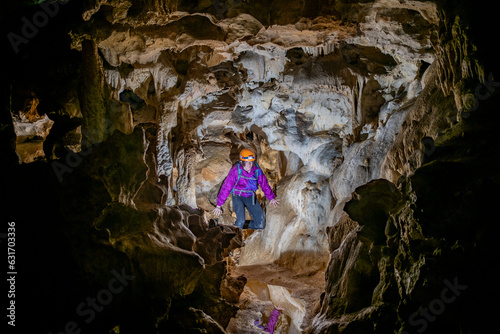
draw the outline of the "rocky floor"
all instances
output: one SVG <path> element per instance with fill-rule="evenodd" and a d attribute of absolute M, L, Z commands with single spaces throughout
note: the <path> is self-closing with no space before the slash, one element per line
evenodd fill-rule
<path fill-rule="evenodd" d="M 297 275 L 295 271 L 271 263 L 265 264 L 241 266 L 234 263 L 228 269 L 229 275 L 236 277 L 244 274 L 247 278 L 247 283 L 239 301 L 240 312 L 231 320 L 227 329 L 227 333 L 261 333 L 261 330 L 254 326 L 254 322 L 262 317 L 264 324 L 273 306 L 282 306 L 284 310 L 276 329 L 276 333 L 299 333 L 310 324 L 318 308 L 321 295 L 325 288 L 325 280 L 324 271 L 317 272 L 311 276 Z"/>

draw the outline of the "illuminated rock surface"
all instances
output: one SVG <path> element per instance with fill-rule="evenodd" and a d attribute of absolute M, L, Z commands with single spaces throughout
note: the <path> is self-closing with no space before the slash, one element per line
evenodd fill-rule
<path fill-rule="evenodd" d="M 44 312 L 57 314 L 42 330 L 57 332 L 72 318 L 85 331 L 109 333 L 114 327 L 122 333 L 152 332 L 161 333 L 258 333 L 252 321 L 268 316 L 273 304 L 285 307 L 277 333 L 339 333 L 486 332 L 491 310 L 476 307 L 494 284 L 488 265 L 476 259 L 498 260 L 489 212 L 497 205 L 493 194 L 499 181 L 496 133 L 498 74 L 483 38 L 488 26 L 488 8 L 471 8 L 472 2 L 420 1 L 212 1 L 74 0 L 66 5 L 32 6 L 12 11 L 12 18 L 1 17 L 7 32 L 24 33 L 16 17 L 30 18 L 51 9 L 53 24 L 38 27 L 40 36 L 26 37 L 12 57 L 8 109 L 2 117 L 2 143 L 6 149 L 6 188 L 10 193 L 5 219 L 19 221 L 29 243 L 40 248 L 39 256 L 25 260 L 31 270 L 50 273 L 42 282 L 57 293 Z M 282 204 L 271 208 L 261 192 L 256 193 L 266 210 L 266 229 L 243 234 L 232 225 L 235 219 L 230 196 L 215 227 L 208 226 L 220 186 L 243 146 L 252 149 Z M 113 278 L 113 270 L 134 276 L 126 288 L 88 323 L 75 308 L 89 296 L 95 296 Z M 455 283 L 455 304 L 440 298 L 443 289 Z M 435 311 L 426 319 L 415 313 L 421 306 Z M 46 299 L 46 293 L 30 288 L 34 297 Z"/>

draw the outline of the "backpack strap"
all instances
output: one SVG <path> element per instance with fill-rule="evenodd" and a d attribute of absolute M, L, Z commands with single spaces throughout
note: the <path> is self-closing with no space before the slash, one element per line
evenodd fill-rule
<path fill-rule="evenodd" d="M 260 167 L 256 161 L 255 164 L 257 168 L 255 172 L 255 177 L 257 180 L 258 182 L 258 178 L 260 175 L 260 171 L 261 171 Z"/>
<path fill-rule="evenodd" d="M 237 164 L 238 176 L 237 180 L 234 185 L 230 193 L 233 195 L 234 195 L 234 192 L 235 188 L 239 181 L 241 176 L 241 171 L 240 164 L 239 162 L 235 163 Z"/>
<path fill-rule="evenodd" d="M 254 176 L 254 178 L 248 177 L 242 175 L 241 167 L 239 162 L 237 162 L 238 176 L 237 180 L 234 185 L 230 193 L 233 195 L 235 195 L 234 190 L 235 192 L 235 188 L 239 181 L 241 177 L 248 179 L 258 180 L 258 178 L 260 174 L 260 167 L 256 162 L 255 164 L 257 168 L 255 171 Z M 237 190 L 241 193 L 242 192 L 252 192 L 253 194 L 253 191 L 249 190 Z"/>

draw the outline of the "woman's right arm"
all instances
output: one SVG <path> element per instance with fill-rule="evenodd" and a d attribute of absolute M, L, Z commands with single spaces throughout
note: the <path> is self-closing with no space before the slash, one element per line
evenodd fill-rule
<path fill-rule="evenodd" d="M 231 191 L 235 185 L 237 178 L 238 174 L 237 170 L 237 166 L 235 165 L 229 172 L 225 180 L 224 181 L 217 198 L 217 206 L 220 207 L 224 204 Z"/>

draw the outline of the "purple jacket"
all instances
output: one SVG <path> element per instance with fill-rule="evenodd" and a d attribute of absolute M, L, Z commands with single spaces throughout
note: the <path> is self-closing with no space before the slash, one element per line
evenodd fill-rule
<path fill-rule="evenodd" d="M 269 201 L 276 197 L 268 183 L 267 179 L 262 170 L 259 170 L 258 180 L 254 181 L 244 177 L 255 178 L 255 171 L 258 167 L 255 163 L 252 168 L 249 174 L 240 165 L 241 172 L 241 176 L 237 184 L 235 185 L 238 178 L 238 162 L 230 170 L 222 186 L 217 199 L 217 205 L 222 206 L 234 187 L 235 191 L 233 192 L 237 195 L 245 197 L 250 197 L 253 193 L 241 191 L 242 190 L 256 191 L 259 185 Z"/>
<path fill-rule="evenodd" d="M 279 317 L 281 313 L 281 311 L 275 308 L 271 311 L 271 312 L 267 325 L 265 329 L 265 332 L 272 333 L 270 334 L 274 333 L 275 327 Z"/>

